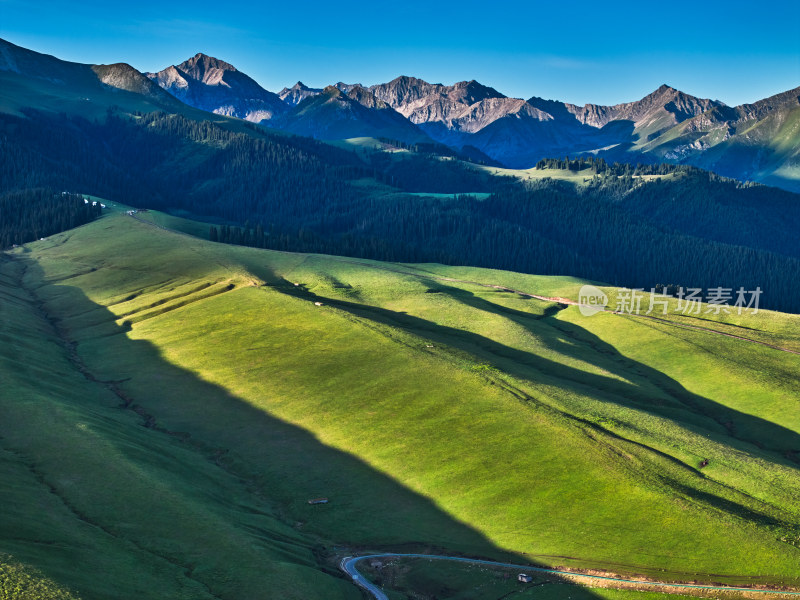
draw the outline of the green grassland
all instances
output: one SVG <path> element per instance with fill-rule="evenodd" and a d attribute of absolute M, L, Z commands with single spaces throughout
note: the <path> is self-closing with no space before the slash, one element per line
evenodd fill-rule
<path fill-rule="evenodd" d="M 551 179 L 566 182 L 578 187 L 585 187 L 597 173 L 591 168 L 574 171 L 563 169 L 546 168 L 542 169 L 534 167 L 526 169 L 514 169 L 492 166 L 480 165 L 459 161 L 466 167 L 494 177 L 506 177 L 524 181 L 535 181 L 545 179 Z M 361 137 L 335 141 L 329 143 L 341 148 L 354 151 L 365 156 L 371 153 L 380 153 L 390 155 L 396 160 L 402 160 L 403 157 L 414 153 L 406 149 L 396 147 L 389 143 L 371 137 Z M 644 181 L 650 181 L 656 179 L 674 179 L 674 173 L 665 175 L 635 175 L 634 178 Z M 488 195 L 478 193 L 473 195 L 479 197 Z M 430 196 L 438 196 L 443 194 L 423 194 Z M 457 160 L 448 158 L 446 160 Z"/>
<path fill-rule="evenodd" d="M 597 174 L 593 168 L 588 168 L 575 171 L 564 169 L 540 168 L 534 167 L 527 169 L 513 169 L 485 166 L 480 165 L 474 167 L 494 176 L 511 177 L 523 181 L 533 181 L 549 179 L 566 182 L 578 188 L 586 187 Z M 663 179 L 667 180 L 675 178 L 676 174 L 654 175 L 633 175 L 634 179 L 644 181 L 652 181 L 658 179 Z"/>
<path fill-rule="evenodd" d="M 393 153 L 409 153 L 409 150 L 398 147 L 390 143 L 382 141 L 377 138 L 371 137 L 358 137 L 341 140 L 334 140 L 326 142 L 344 149 L 360 151 L 367 153 L 373 151 Z"/>
<path fill-rule="evenodd" d="M 577 170 L 532 167 L 527 169 L 515 169 L 476 164 L 449 157 L 438 157 L 443 161 L 453 161 L 465 169 L 490 178 L 496 182 L 503 179 L 527 182 L 554 181 L 565 183 L 578 190 L 583 189 L 596 180 L 597 173 L 593 167 Z M 355 152 L 367 161 L 372 153 L 388 157 L 395 163 L 416 155 L 413 151 L 397 147 L 389 143 L 375 138 L 364 137 L 327 142 L 332 145 Z M 400 192 L 396 189 L 371 179 L 366 179 L 355 182 L 356 186 L 376 198 L 390 199 L 402 196 L 407 197 L 415 196 L 444 198 L 453 197 L 453 193 L 411 192 Z M 648 182 L 656 180 L 669 181 L 681 177 L 681 174 L 647 174 L 631 176 L 638 182 Z M 491 196 L 485 192 L 463 192 L 458 195 L 469 195 L 481 200 Z"/>
<path fill-rule="evenodd" d="M 786 347 L 798 347 L 798 317 L 763 311 L 755 316 L 668 317 L 672 324 L 606 313 L 586 319 L 574 308 L 479 284 L 499 285 L 537 295 L 575 298 L 582 281 L 462 267 L 394 264 L 228 246 L 197 239 L 208 227 L 152 211 L 132 219 L 118 208 L 94 223 L 9 252 L 0 263 L 0 387 L 3 488 L 0 547 L 5 562 L 84 598 L 359 598 L 359 592 L 336 571 L 337 557 L 362 550 L 433 551 L 677 580 L 800 586 L 800 481 L 796 451 L 800 450 L 800 356 L 748 342 L 676 325 L 688 321 Z M 471 586 L 470 577 L 454 576 L 458 595 Z M 308 498 L 330 497 L 327 505 L 310 506 Z M 588 595 L 632 594 L 591 590 Z"/>

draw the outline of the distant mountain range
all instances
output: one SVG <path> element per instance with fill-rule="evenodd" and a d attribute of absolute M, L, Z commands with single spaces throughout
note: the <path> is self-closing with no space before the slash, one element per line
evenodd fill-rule
<path fill-rule="evenodd" d="M 24 90 L 31 81 L 13 75 L 48 72 L 48 77 L 37 76 L 37 88 L 48 88 L 55 106 L 62 106 L 64 94 L 70 102 L 89 104 L 75 85 L 60 85 L 59 81 L 81 82 L 79 87 L 104 86 L 96 91 L 108 94 L 108 87 L 139 94 L 128 99 L 133 104 L 147 103 L 141 109 L 179 110 L 175 98 L 184 106 L 253 122 L 269 128 L 325 140 L 360 137 L 389 138 L 410 144 L 444 144 L 465 155 L 512 168 L 529 168 L 542 158 L 569 155 L 592 154 L 620 162 L 642 163 L 669 162 L 690 164 L 743 180 L 753 180 L 800 192 L 800 87 L 752 104 L 730 107 L 719 101 L 694 97 L 664 84 L 638 101 L 609 106 L 589 104 L 583 106 L 535 97 L 526 100 L 509 97 L 474 80 L 443 86 L 405 75 L 383 84 L 368 86 L 340 82 L 324 88 L 309 88 L 300 82 L 275 94 L 223 60 L 201 54 L 156 73 L 142 74 L 126 64 L 97 66 L 68 63 L 0 41 L 0 78 Z"/>
<path fill-rule="evenodd" d="M 582 106 L 534 97 L 526 100 L 509 97 L 474 80 L 448 85 L 434 84 L 412 77 L 401 76 L 387 83 L 369 86 L 339 83 L 322 89 L 309 88 L 300 82 L 273 95 L 223 61 L 200 54 L 182 64 L 148 76 L 178 98 L 197 108 L 242 118 L 299 134 L 325 139 L 349 137 L 389 137 L 405 142 L 434 141 L 460 150 L 470 145 L 500 164 L 514 168 L 528 168 L 544 157 L 589 153 L 624 162 L 665 162 L 688 163 L 742 179 L 760 181 L 792 189 L 800 189 L 800 87 L 747 106 L 729 107 L 717 100 L 698 98 L 665 85 L 637 101 L 608 106 L 592 104 Z"/>

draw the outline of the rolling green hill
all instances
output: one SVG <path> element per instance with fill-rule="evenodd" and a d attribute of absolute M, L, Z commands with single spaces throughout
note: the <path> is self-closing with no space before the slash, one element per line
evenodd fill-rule
<path fill-rule="evenodd" d="M 662 322 L 604 313 L 585 319 L 575 308 L 510 291 L 574 299 L 581 280 L 431 264 L 409 265 L 270 251 L 211 243 L 172 230 L 188 223 L 153 211 L 132 217 L 118 210 L 92 223 L 9 252 L 0 261 L 1 469 L 0 557 L 15 586 L 36 572 L 36 586 L 86 598 L 359 598 L 359 592 L 336 572 L 337 558 L 361 550 L 426 550 L 687 581 L 798 586 L 800 494 L 797 354 L 680 325 L 689 323 L 799 351 L 798 317 L 763 311 L 754 316 L 686 318 Z M 329 497 L 328 505 L 308 505 L 316 497 Z"/>

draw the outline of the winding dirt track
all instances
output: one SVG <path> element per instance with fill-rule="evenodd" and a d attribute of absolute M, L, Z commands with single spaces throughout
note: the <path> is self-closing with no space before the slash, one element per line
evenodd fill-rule
<path fill-rule="evenodd" d="M 438 555 L 383 553 L 343 558 L 340 563 L 340 567 L 352 580 L 355 584 L 368 592 L 376 600 L 389 600 L 388 596 L 377 586 L 371 582 L 357 570 L 357 563 L 367 559 L 379 559 L 416 558 L 457 562 L 476 565 L 517 569 L 521 572 L 531 572 L 588 579 L 587 583 L 593 582 L 621 583 L 660 588 L 668 588 L 672 590 L 715 591 L 758 593 L 798 596 L 800 591 L 784 591 L 754 588 L 692 584 L 685 584 L 627 579 L 600 575 L 590 575 L 554 569 L 476 559 Z"/>

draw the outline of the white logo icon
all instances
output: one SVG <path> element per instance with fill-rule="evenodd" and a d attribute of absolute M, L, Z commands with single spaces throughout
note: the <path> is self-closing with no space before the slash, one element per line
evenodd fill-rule
<path fill-rule="evenodd" d="M 591 285 L 583 285 L 579 292 L 579 309 L 582 315 L 589 317 L 605 310 L 608 304 L 608 297 L 603 291 L 596 287 Z"/>

